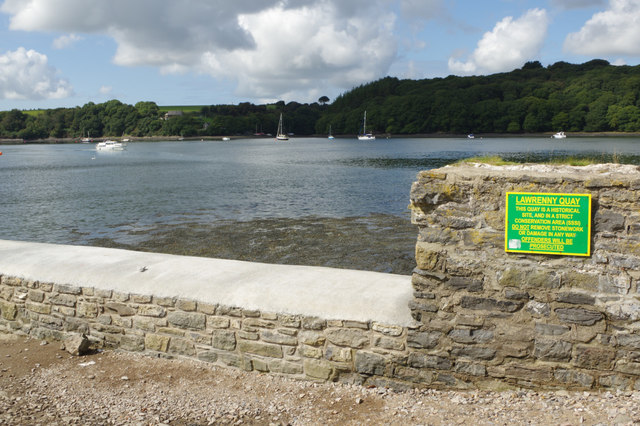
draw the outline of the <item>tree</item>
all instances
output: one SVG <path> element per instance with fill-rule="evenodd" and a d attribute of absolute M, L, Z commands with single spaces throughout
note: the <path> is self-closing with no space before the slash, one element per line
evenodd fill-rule
<path fill-rule="evenodd" d="M 318 100 L 319 103 L 323 106 L 330 101 L 330 100 L 331 99 L 326 96 L 321 96 Z"/>

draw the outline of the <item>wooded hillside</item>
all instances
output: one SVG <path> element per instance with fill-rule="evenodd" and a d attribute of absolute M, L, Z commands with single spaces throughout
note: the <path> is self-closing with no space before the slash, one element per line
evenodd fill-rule
<path fill-rule="evenodd" d="M 341 95 L 330 105 L 324 105 L 325 96 L 319 99 L 324 103 L 301 104 L 296 102 L 261 105 L 246 103 L 185 108 L 183 113 L 167 119 L 164 112 L 154 102 L 140 102 L 133 106 L 114 100 L 100 104 L 88 103 L 81 107 L 51 109 L 38 112 L 16 110 L 0 112 L 0 138 L 19 138 L 24 139 L 120 136 L 186 136 L 249 135 L 256 133 L 275 133 L 279 115 L 283 112 L 286 132 L 302 135 L 327 134 L 330 126 L 334 134 L 355 134 L 361 130 L 363 114 L 367 110 L 367 129 L 376 133 L 402 134 L 441 133 L 526 133 L 563 131 L 576 132 L 640 132 L 640 66 L 614 66 L 603 60 L 593 60 L 583 64 L 556 63 L 545 68 L 538 62 L 529 62 L 520 69 L 511 72 L 484 76 L 438 78 L 419 80 L 405 80 L 389 77 L 358 87 Z"/>

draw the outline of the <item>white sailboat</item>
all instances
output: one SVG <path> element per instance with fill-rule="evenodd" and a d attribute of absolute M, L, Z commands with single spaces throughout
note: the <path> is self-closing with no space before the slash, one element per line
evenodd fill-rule
<path fill-rule="evenodd" d="M 375 136 L 370 133 L 366 133 L 366 109 L 364 113 L 363 126 L 363 133 L 358 135 L 358 140 L 375 140 Z"/>
<path fill-rule="evenodd" d="M 289 139 L 287 135 L 284 133 L 283 128 L 283 117 L 281 112 L 280 116 L 277 133 L 276 134 L 276 140 L 284 141 Z"/>
<path fill-rule="evenodd" d="M 328 139 L 334 139 L 334 136 L 332 135 L 331 126 L 330 124 Z"/>

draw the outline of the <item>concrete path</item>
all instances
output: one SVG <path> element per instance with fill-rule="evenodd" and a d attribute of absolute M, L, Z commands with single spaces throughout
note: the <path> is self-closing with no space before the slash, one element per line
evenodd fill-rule
<path fill-rule="evenodd" d="M 299 314 L 329 319 L 364 321 L 371 320 L 387 324 L 408 325 L 412 323 L 408 304 L 412 296 L 411 277 L 373 272 L 317 267 L 280 265 L 140 252 L 116 249 L 0 240 L 0 275 L 14 276 L 44 282 L 72 285 L 163 297 L 181 297 L 205 302 L 268 312 Z"/>

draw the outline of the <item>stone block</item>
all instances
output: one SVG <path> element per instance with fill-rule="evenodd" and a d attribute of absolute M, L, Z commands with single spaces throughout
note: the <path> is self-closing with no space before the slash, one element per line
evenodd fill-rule
<path fill-rule="evenodd" d="M 610 319 L 624 321 L 636 321 L 640 320 L 640 301 L 636 300 L 626 300 L 622 302 L 617 302 L 613 304 L 608 304 L 605 309 Z"/>
<path fill-rule="evenodd" d="M 130 294 L 130 300 L 132 303 L 143 304 L 147 304 L 152 302 L 152 296 L 150 295 L 134 294 Z"/>
<path fill-rule="evenodd" d="M 558 308 L 554 310 L 556 314 L 561 321 L 574 324 L 585 325 L 593 325 L 600 320 L 604 319 L 604 315 L 597 311 L 589 310 L 581 308 Z"/>
<path fill-rule="evenodd" d="M 339 346 L 347 346 L 353 348 L 364 348 L 370 344 L 370 340 L 368 334 L 364 331 L 353 329 L 344 329 L 338 328 L 336 329 L 329 329 L 325 331 L 326 338 L 332 343 Z"/>
<path fill-rule="evenodd" d="M 619 360 L 621 361 L 617 361 L 614 370 L 625 374 L 632 375 L 640 375 L 640 363 L 636 362 L 632 362 L 624 360 Z"/>
<path fill-rule="evenodd" d="M 230 322 L 229 318 L 224 317 L 212 316 L 208 316 L 206 320 L 206 323 L 207 327 L 219 329 L 224 329 L 229 328 L 230 324 Z"/>
<path fill-rule="evenodd" d="M 424 270 L 442 271 L 444 267 L 446 258 L 446 252 L 442 251 L 440 244 L 435 244 L 423 242 L 417 242 L 415 252 L 415 257 L 418 268 Z"/>
<path fill-rule="evenodd" d="M 441 337 L 443 336 L 443 333 L 438 331 L 429 331 L 423 332 L 413 331 L 409 331 L 407 335 L 407 346 L 412 348 L 423 349 L 431 349 L 437 346 Z"/>
<path fill-rule="evenodd" d="M 595 232 L 616 232 L 624 230 L 624 221 L 625 219 L 623 215 L 612 211 L 607 209 L 598 209 L 597 213 L 596 211 L 594 222 Z"/>
<path fill-rule="evenodd" d="M 410 352 L 408 359 L 408 363 L 410 367 L 417 368 L 422 368 L 443 370 L 447 370 L 451 369 L 451 361 L 447 358 L 441 356 L 424 354 L 416 352 Z"/>
<path fill-rule="evenodd" d="M 494 311 L 512 313 L 521 309 L 523 305 L 523 302 L 506 301 L 498 300 L 491 298 L 489 298 L 466 296 L 461 297 L 461 306 L 466 309 L 481 310 Z"/>
<path fill-rule="evenodd" d="M 400 326 L 379 323 L 377 322 L 373 322 L 372 329 L 377 332 L 388 336 L 395 337 L 402 335 L 404 328 Z"/>
<path fill-rule="evenodd" d="M 197 302 L 197 311 L 203 313 L 207 315 L 214 315 L 217 307 L 217 305 L 203 302 Z"/>
<path fill-rule="evenodd" d="M 462 361 L 458 361 L 455 363 L 454 370 L 455 372 L 468 375 L 475 376 L 483 377 L 487 375 L 487 371 L 485 366 L 481 364 L 476 364 Z"/>
<path fill-rule="evenodd" d="M 178 299 L 175 304 L 175 308 L 186 312 L 191 312 L 196 311 L 197 307 L 197 304 L 195 300 L 183 299 Z"/>
<path fill-rule="evenodd" d="M 459 291 L 464 290 L 471 292 L 481 292 L 483 289 L 483 280 L 475 277 L 469 277 L 453 276 L 445 282 L 446 285 L 455 291 Z"/>
<path fill-rule="evenodd" d="M 523 290 L 517 289 L 519 288 L 506 287 L 504 290 L 504 295 L 506 299 L 511 300 L 529 300 L 530 296 L 528 292 Z"/>
<path fill-rule="evenodd" d="M 166 312 L 165 308 L 157 305 L 138 305 L 138 315 L 149 317 L 154 317 L 159 318 L 165 316 Z"/>
<path fill-rule="evenodd" d="M 345 348 L 333 346 L 329 345 L 326 349 L 324 354 L 324 358 L 330 361 L 345 363 L 352 361 L 353 357 L 351 348 Z"/>
<path fill-rule="evenodd" d="M 302 327 L 303 329 L 312 330 L 323 330 L 326 326 L 326 321 L 323 319 L 316 317 L 303 317 L 302 322 Z"/>
<path fill-rule="evenodd" d="M 595 297 L 590 294 L 579 293 L 573 292 L 564 292 L 562 293 L 558 293 L 556 297 L 556 301 L 562 303 L 574 304 L 579 305 L 595 305 Z"/>
<path fill-rule="evenodd" d="M 7 320 L 13 320 L 16 318 L 18 311 L 17 305 L 14 303 L 9 302 L 2 300 L 0 300 L 0 310 L 2 317 L 3 318 Z"/>
<path fill-rule="evenodd" d="M 305 359 L 303 365 L 304 372 L 306 376 L 312 379 L 316 379 L 327 380 L 333 375 L 333 368 L 331 364 L 327 361 L 309 359 Z"/>
<path fill-rule="evenodd" d="M 145 335 L 144 341 L 146 349 L 159 352 L 167 352 L 169 344 L 171 338 L 167 336 L 163 336 L 149 333 Z"/>
<path fill-rule="evenodd" d="M 306 346 L 307 345 L 301 345 L 299 349 L 302 356 L 306 358 L 310 358 L 319 359 L 323 357 L 323 352 L 322 348 Z"/>
<path fill-rule="evenodd" d="M 496 349 L 476 346 L 464 346 L 460 347 L 454 347 L 451 351 L 451 356 L 459 358 L 467 358 L 477 360 L 490 360 L 495 358 L 496 353 Z"/>
<path fill-rule="evenodd" d="M 300 342 L 306 345 L 315 346 L 321 346 L 325 344 L 326 338 L 322 333 L 313 331 L 303 331 L 299 333 L 298 338 Z"/>
<path fill-rule="evenodd" d="M 382 376 L 385 374 L 385 370 L 388 363 L 387 359 L 381 355 L 369 352 L 361 351 L 357 351 L 355 355 L 355 371 L 361 374 Z"/>
<path fill-rule="evenodd" d="M 534 316 L 539 317 L 548 317 L 551 312 L 551 306 L 547 303 L 539 302 L 534 300 L 530 300 L 525 306 L 525 310 Z"/>
<path fill-rule="evenodd" d="M 136 314 L 137 310 L 134 308 L 126 304 L 117 302 L 108 302 L 104 304 L 105 312 L 110 313 L 114 313 L 121 316 L 132 316 Z"/>
<path fill-rule="evenodd" d="M 620 275 L 600 275 L 598 278 L 598 292 L 604 293 L 617 294 L 623 295 L 628 293 L 630 289 L 631 285 L 631 281 L 628 276 Z"/>
<path fill-rule="evenodd" d="M 171 337 L 169 343 L 168 352 L 180 355 L 189 356 L 196 356 L 196 351 L 194 343 L 192 341 L 178 337 Z"/>
<path fill-rule="evenodd" d="M 512 364 L 504 366 L 504 373 L 505 377 L 541 383 L 550 382 L 553 380 L 553 369 L 546 367 L 536 367 L 524 365 L 516 365 Z"/>
<path fill-rule="evenodd" d="M 278 314 L 277 318 L 281 325 L 285 327 L 296 328 L 300 328 L 302 322 L 300 317 L 299 316 L 283 314 Z"/>
<path fill-rule="evenodd" d="M 87 354 L 90 348 L 90 341 L 85 335 L 81 334 L 75 334 L 70 336 L 64 340 L 64 349 L 72 355 L 77 356 L 83 355 Z"/>
<path fill-rule="evenodd" d="M 82 288 L 78 286 L 59 284 L 54 284 L 53 289 L 53 291 L 58 293 L 74 295 L 78 295 L 82 294 Z"/>
<path fill-rule="evenodd" d="M 562 283 L 564 287 L 579 288 L 585 290 L 594 292 L 597 291 L 599 281 L 599 277 L 597 275 L 573 271 L 568 271 L 570 272 L 565 272 L 562 276 Z"/>
<path fill-rule="evenodd" d="M 384 349 L 398 351 L 402 351 L 406 348 L 404 342 L 400 339 L 396 339 L 388 337 L 382 336 L 375 336 L 374 339 L 374 346 Z"/>
<path fill-rule="evenodd" d="M 28 291 L 28 299 L 31 301 L 35 302 L 40 303 L 44 301 L 45 293 L 41 291 L 32 289 Z"/>
<path fill-rule="evenodd" d="M 201 351 L 197 353 L 197 356 L 198 360 L 205 362 L 211 363 L 215 363 L 218 359 L 218 355 L 215 351 L 211 351 L 207 350 L 205 351 Z"/>
<path fill-rule="evenodd" d="M 454 329 L 449 332 L 448 337 L 452 340 L 458 343 L 485 343 L 490 341 L 494 339 L 494 334 L 492 330 L 476 329 Z"/>
<path fill-rule="evenodd" d="M 79 302 L 78 301 L 76 309 L 76 313 L 78 317 L 90 318 L 94 318 L 98 316 L 99 310 L 99 306 L 95 303 Z"/>
<path fill-rule="evenodd" d="M 268 364 L 269 369 L 271 372 L 292 375 L 296 375 L 303 374 L 304 370 L 303 365 L 300 363 L 293 362 L 277 359 L 271 359 Z"/>
<path fill-rule="evenodd" d="M 393 377 L 404 381 L 425 384 L 431 384 L 434 379 L 434 373 L 428 370 L 408 367 L 398 366 L 394 370 Z"/>
<path fill-rule="evenodd" d="M 600 377 L 598 381 L 601 386 L 607 388 L 618 390 L 625 390 L 629 389 L 631 384 L 631 380 L 623 376 L 617 375 L 611 374 L 613 375 L 605 375 Z"/>
<path fill-rule="evenodd" d="M 120 340 L 120 349 L 127 351 L 144 351 L 145 347 L 145 341 L 144 337 L 140 336 L 132 335 L 124 335 Z"/>
<path fill-rule="evenodd" d="M 190 312 L 175 311 L 167 313 L 167 319 L 168 323 L 176 327 L 188 329 L 193 330 L 204 330 L 206 323 L 206 318 L 205 314 L 196 312 Z"/>
<path fill-rule="evenodd" d="M 163 297 L 153 296 L 152 303 L 164 307 L 172 307 L 174 306 L 176 302 L 176 298 L 174 297 Z"/>
<path fill-rule="evenodd" d="M 595 382 L 595 378 L 591 375 L 576 370 L 558 369 L 554 370 L 554 377 L 557 382 L 568 384 L 572 384 L 587 388 L 591 388 Z"/>
<path fill-rule="evenodd" d="M 238 350 L 242 353 L 248 353 L 256 355 L 274 358 L 283 358 L 283 354 L 282 347 L 277 345 L 251 341 L 238 341 L 237 346 Z"/>
<path fill-rule="evenodd" d="M 433 313 L 438 312 L 439 308 L 438 304 L 433 302 L 427 302 L 421 299 L 413 299 L 415 300 L 410 300 L 408 306 L 410 310 L 415 311 L 429 312 Z"/>
<path fill-rule="evenodd" d="M 242 321 L 242 328 L 247 330 L 254 331 L 261 328 L 264 329 L 272 329 L 276 327 L 276 323 L 274 321 L 270 321 L 259 318 L 247 318 Z"/>
<path fill-rule="evenodd" d="M 616 336 L 617 344 L 622 347 L 636 350 L 640 350 L 640 334 L 620 334 Z"/>
<path fill-rule="evenodd" d="M 560 340 L 536 339 L 534 346 L 534 357 L 546 361 L 567 361 L 571 358 L 571 354 L 573 346 L 570 342 Z"/>
<path fill-rule="evenodd" d="M 571 330 L 571 328 L 567 326 L 551 324 L 537 323 L 535 325 L 535 330 L 537 334 L 541 335 L 556 336 L 565 334 Z"/>
<path fill-rule="evenodd" d="M 58 293 L 54 293 L 49 296 L 49 301 L 51 304 L 69 307 L 75 307 L 76 301 L 76 296 L 70 294 Z"/>
<path fill-rule="evenodd" d="M 284 335 L 270 331 L 262 331 L 260 334 L 262 340 L 268 343 L 273 343 L 281 345 L 285 345 L 294 346 L 298 344 L 298 341 L 297 337 Z"/>
<path fill-rule="evenodd" d="M 36 303 L 28 301 L 26 301 L 25 304 L 25 308 L 29 311 L 41 314 L 47 314 L 47 315 L 51 313 L 51 305 L 40 303 Z M 2 304 L 0 301 L 0 310 L 2 310 Z M 4 318 L 7 319 L 9 318 Z"/>

